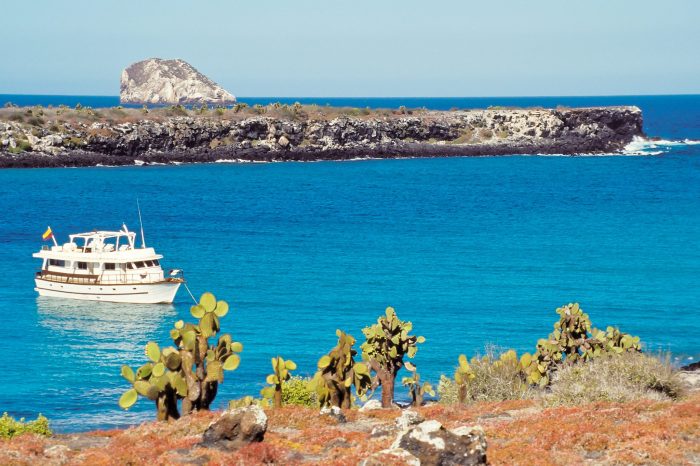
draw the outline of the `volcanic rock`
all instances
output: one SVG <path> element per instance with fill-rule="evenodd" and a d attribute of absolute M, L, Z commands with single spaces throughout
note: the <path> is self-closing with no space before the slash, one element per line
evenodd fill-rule
<path fill-rule="evenodd" d="M 126 68 L 121 74 L 120 101 L 125 104 L 209 104 L 226 106 L 235 103 L 236 98 L 217 84 L 205 76 L 185 61 L 179 59 L 167 60 L 152 58 L 135 63 Z"/>
<path fill-rule="evenodd" d="M 483 430 L 479 427 L 463 427 L 452 430 L 445 429 L 438 421 L 430 420 L 421 423 L 399 435 L 392 447 L 404 449 L 419 459 L 422 465 L 438 465 L 442 466 L 455 465 L 487 465 L 486 454 L 487 446 Z"/>
<path fill-rule="evenodd" d="M 262 441 L 267 429 L 267 417 L 263 410 L 257 405 L 248 406 L 248 407 L 233 409 L 235 410 L 225 411 L 219 419 L 211 424 L 203 434 L 202 445 L 208 447 L 214 447 L 224 449 L 233 449 L 250 443 Z"/>

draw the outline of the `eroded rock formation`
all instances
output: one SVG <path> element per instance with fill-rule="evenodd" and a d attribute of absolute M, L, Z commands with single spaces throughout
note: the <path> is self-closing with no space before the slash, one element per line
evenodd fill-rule
<path fill-rule="evenodd" d="M 180 59 L 168 60 L 153 58 L 132 64 L 121 73 L 120 100 L 123 104 L 199 104 L 228 105 L 236 102 L 235 97 L 186 62 Z"/>

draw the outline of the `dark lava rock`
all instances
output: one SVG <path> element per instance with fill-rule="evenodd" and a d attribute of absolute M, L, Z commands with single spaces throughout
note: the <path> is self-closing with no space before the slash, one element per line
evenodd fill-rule
<path fill-rule="evenodd" d="M 257 406 L 246 407 L 224 412 L 220 418 L 209 426 L 203 435 L 202 446 L 219 448 L 224 449 L 234 449 L 247 444 L 262 441 L 267 428 L 267 417 L 263 410 Z"/>

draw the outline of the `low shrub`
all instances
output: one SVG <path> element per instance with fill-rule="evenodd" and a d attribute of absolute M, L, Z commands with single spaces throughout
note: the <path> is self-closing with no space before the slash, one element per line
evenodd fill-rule
<path fill-rule="evenodd" d="M 439 403 L 448 405 L 457 404 L 459 400 L 458 391 L 459 389 L 454 379 L 449 378 L 445 375 L 441 375 L 437 388 L 438 398 Z"/>
<path fill-rule="evenodd" d="M 171 116 L 187 116 L 188 114 L 187 109 L 182 105 L 175 105 L 168 107 L 165 111 L 166 115 Z"/>
<path fill-rule="evenodd" d="M 33 126 L 42 126 L 45 122 L 41 117 L 37 116 L 31 116 L 27 121 L 27 123 Z"/>
<path fill-rule="evenodd" d="M 564 367 L 555 373 L 551 386 L 551 393 L 546 397 L 545 402 L 552 405 L 577 405 L 600 401 L 625 402 L 641 399 L 656 399 L 661 400 L 676 399 L 682 396 L 684 391 L 683 383 L 675 369 L 671 365 L 668 357 L 663 358 L 639 353 L 631 352 L 629 353 L 605 355 L 587 362 Z"/>
<path fill-rule="evenodd" d="M 486 346 L 486 355 L 473 357 L 469 363 L 469 376 L 463 386 L 464 401 L 492 401 L 515 400 L 532 397 L 533 393 L 531 387 L 525 382 L 517 355 L 514 350 L 500 351 L 494 346 Z"/>
<path fill-rule="evenodd" d="M 25 421 L 23 417 L 17 420 L 10 416 L 5 412 L 0 419 L 0 438 L 7 439 L 26 433 L 30 433 L 44 436 L 48 436 L 52 435 L 47 418 L 39 414 L 36 420 L 32 421 Z"/>
<path fill-rule="evenodd" d="M 474 132 L 471 128 L 467 128 L 463 130 L 462 130 L 459 136 L 455 139 L 451 141 L 450 142 L 454 144 L 465 144 L 471 142 L 474 136 Z"/>
<path fill-rule="evenodd" d="M 85 142 L 82 138 L 76 137 L 71 137 L 63 140 L 63 146 L 69 148 L 77 148 L 82 146 L 86 143 Z"/>
<path fill-rule="evenodd" d="M 9 152 L 13 154 L 18 154 L 23 152 L 27 152 L 32 150 L 32 146 L 30 142 L 26 140 L 17 140 L 16 145 L 15 147 L 10 147 Z"/>
<path fill-rule="evenodd" d="M 304 378 L 300 376 L 291 376 L 284 384 L 282 394 L 282 401 L 283 405 L 295 405 L 311 407 L 317 407 L 319 404 L 317 394 L 309 388 L 309 383 L 312 378 Z"/>

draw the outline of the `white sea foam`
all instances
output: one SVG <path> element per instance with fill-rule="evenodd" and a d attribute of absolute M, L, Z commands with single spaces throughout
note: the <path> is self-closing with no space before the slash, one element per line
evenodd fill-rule
<path fill-rule="evenodd" d="M 134 160 L 134 165 L 139 166 L 141 166 L 145 164 L 145 162 L 141 160 L 137 159 Z"/>
<path fill-rule="evenodd" d="M 659 155 L 667 152 L 673 147 L 700 144 L 700 141 L 688 139 L 680 140 L 651 139 L 635 136 L 631 142 L 623 149 L 622 154 L 625 155 Z"/>

